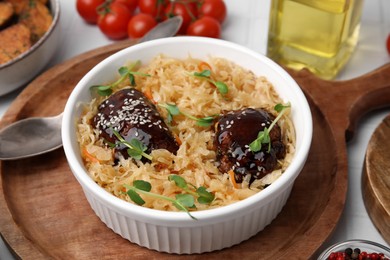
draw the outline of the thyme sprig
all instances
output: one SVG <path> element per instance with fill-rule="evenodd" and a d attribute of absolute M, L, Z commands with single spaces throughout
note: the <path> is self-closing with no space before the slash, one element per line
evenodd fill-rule
<path fill-rule="evenodd" d="M 287 105 L 279 104 L 275 105 L 274 109 L 279 113 L 278 115 L 273 121 L 269 127 L 270 128 L 264 127 L 263 131 L 259 131 L 256 139 L 249 144 L 249 147 L 252 152 L 257 152 L 261 150 L 263 144 L 268 144 L 268 152 L 270 152 L 271 146 L 270 133 L 273 128 L 276 124 L 277 122 L 282 116 L 285 112 L 287 108 L 291 107 L 290 103 L 285 104 Z"/>
<path fill-rule="evenodd" d="M 165 200 L 170 202 L 178 209 L 187 213 L 192 219 L 197 220 L 188 210 L 190 208 L 195 208 L 195 197 L 197 197 L 199 203 L 207 204 L 211 203 L 214 199 L 214 194 L 207 191 L 205 187 L 202 186 L 196 189 L 197 187 L 193 186 L 196 190 L 195 192 L 191 190 L 186 181 L 181 177 L 177 175 L 171 175 L 168 177 L 170 181 L 174 181 L 177 186 L 183 189 L 187 193 L 181 194 L 177 194 L 174 199 L 170 197 L 150 192 L 152 187 L 150 183 L 146 181 L 142 180 L 135 180 L 132 186 L 126 184 L 123 186 L 127 189 L 126 193 L 133 202 L 141 206 L 145 204 L 145 202 L 140 195 L 141 194 Z"/>
<path fill-rule="evenodd" d="M 136 61 L 135 63 L 131 63 L 129 67 L 123 66 L 118 69 L 118 72 L 120 76 L 121 77 L 114 82 L 110 84 L 106 85 L 94 85 L 90 87 L 90 91 L 95 91 L 98 95 L 103 96 L 108 96 L 112 94 L 114 88 L 124 81 L 124 80 L 128 78 L 131 86 L 136 86 L 135 77 L 133 76 L 138 75 L 147 77 L 151 75 L 143 73 L 134 70 L 140 63 L 140 61 Z"/>
<path fill-rule="evenodd" d="M 127 147 L 127 152 L 129 156 L 136 160 L 141 160 L 143 156 L 151 161 L 152 160 L 152 156 L 144 152 L 147 150 L 147 146 L 146 146 L 139 140 L 135 138 L 131 139 L 129 142 L 124 139 L 119 133 L 112 128 L 111 128 L 113 133 L 119 141 L 119 142 Z"/>
<path fill-rule="evenodd" d="M 223 82 L 219 81 L 214 81 L 216 80 L 211 79 L 211 71 L 206 69 L 200 72 L 195 72 L 192 74 L 193 76 L 206 79 L 208 82 L 215 86 L 222 95 L 226 95 L 227 94 L 229 90 L 227 85 Z"/>
<path fill-rule="evenodd" d="M 158 106 L 159 106 L 166 109 L 168 113 L 167 120 L 169 124 L 173 121 L 173 117 L 177 115 L 181 114 L 191 119 L 196 121 L 197 125 L 204 127 L 206 127 L 210 126 L 218 115 L 207 116 L 202 118 L 199 118 L 180 110 L 177 106 L 177 105 L 171 103 L 167 103 L 163 104 L 159 103 Z"/>

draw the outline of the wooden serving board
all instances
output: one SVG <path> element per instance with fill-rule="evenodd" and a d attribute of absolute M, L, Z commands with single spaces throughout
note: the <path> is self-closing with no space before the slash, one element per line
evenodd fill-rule
<path fill-rule="evenodd" d="M 388 115 L 375 130 L 368 145 L 366 153 L 362 185 L 364 201 L 369 214 L 374 224 L 381 233 L 384 239 L 390 244 L 390 150 L 389 152 L 390 144 L 390 115 Z"/>
<path fill-rule="evenodd" d="M 307 71 L 290 72 L 305 92 L 310 103 L 314 121 L 314 137 L 310 153 L 306 165 L 296 181 L 290 197 L 282 211 L 272 223 L 255 236 L 240 244 L 224 250 L 186 257 L 192 259 L 204 258 L 211 259 L 235 258 L 256 259 L 288 259 L 292 256 L 296 259 L 308 259 L 316 255 L 319 248 L 331 234 L 338 222 L 345 203 L 347 187 L 347 169 L 346 136 L 350 137 L 353 132 L 355 123 L 362 115 L 370 109 L 390 104 L 390 63 L 372 73 L 350 81 L 334 82 L 319 80 Z M 109 229 L 95 215 L 87 202 L 79 185 L 69 169 L 62 148 L 48 154 L 32 158 L 15 161 L 3 161 L 0 165 L 0 232 L 15 253 L 23 259 L 91 259 L 95 258 L 112 259 L 135 259 L 139 258 L 158 259 L 169 259 L 180 258 L 184 256 L 156 252 L 136 245 L 122 238 Z M 135 42 L 120 42 L 112 45 L 93 50 L 54 67 L 35 79 L 17 98 L 5 114 L 0 124 L 0 128 L 20 119 L 33 116 L 51 116 L 61 112 L 70 93 L 78 81 L 90 68 L 109 55 Z"/>

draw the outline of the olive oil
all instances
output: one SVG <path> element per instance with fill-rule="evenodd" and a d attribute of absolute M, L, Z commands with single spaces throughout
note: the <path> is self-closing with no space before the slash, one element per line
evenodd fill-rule
<path fill-rule="evenodd" d="M 360 26 L 360 20 L 363 4 L 363 0 L 272 0 L 268 41 L 267 56 L 279 63 L 288 67 L 298 70 L 303 68 L 307 68 L 315 74 L 326 79 L 333 79 L 344 66 L 350 57 L 357 43 Z"/>

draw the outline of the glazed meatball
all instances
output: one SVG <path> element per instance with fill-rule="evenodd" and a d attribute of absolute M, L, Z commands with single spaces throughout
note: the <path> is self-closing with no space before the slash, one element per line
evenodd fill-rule
<path fill-rule="evenodd" d="M 261 151 L 254 152 L 249 149 L 249 144 L 257 138 L 259 131 L 263 131 L 266 126 L 268 128 L 274 119 L 274 116 L 265 110 L 261 109 L 246 108 L 235 111 L 230 111 L 223 114 L 219 119 L 216 126 L 216 133 L 214 143 L 217 153 L 217 161 L 220 172 L 225 173 L 233 169 L 236 182 L 241 183 L 246 175 L 251 175 L 250 182 L 263 177 L 274 170 L 277 166 L 277 160 L 285 157 L 286 149 L 282 141 L 281 131 L 279 126 L 275 125 L 270 132 L 271 147 L 270 151 L 268 144 L 262 146 Z"/>
<path fill-rule="evenodd" d="M 142 142 L 148 148 L 145 152 L 149 154 L 153 149 L 165 149 L 176 154 L 179 147 L 175 139 L 160 115 L 156 107 L 150 100 L 145 97 L 143 93 L 135 89 L 131 88 L 121 90 L 113 94 L 98 106 L 98 112 L 93 119 L 93 126 L 99 130 L 100 137 L 111 143 L 117 143 L 119 142 L 113 133 L 113 129 L 116 131 L 128 142 L 134 138 Z M 128 147 L 119 143 L 115 149 L 115 157 L 118 158 L 120 153 L 125 158 L 129 157 L 127 151 Z M 144 157 L 142 160 L 146 160 Z"/>

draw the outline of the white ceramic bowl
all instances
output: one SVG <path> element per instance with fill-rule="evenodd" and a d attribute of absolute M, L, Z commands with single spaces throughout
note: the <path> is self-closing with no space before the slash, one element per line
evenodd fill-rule
<path fill-rule="evenodd" d="M 4 64 L 0 64 L 0 96 L 6 94 L 23 86 L 30 81 L 41 72 L 51 59 L 57 48 L 59 36 L 59 27 L 60 7 L 59 0 L 50 0 L 49 3 L 50 10 L 53 17 L 53 21 L 49 29 L 30 49 L 14 59 Z"/>
<path fill-rule="evenodd" d="M 303 93 L 294 80 L 279 66 L 268 58 L 246 48 L 226 41 L 199 37 L 175 37 L 146 42 L 125 49 L 111 56 L 100 63 L 84 76 L 71 94 L 64 111 L 62 135 L 64 148 L 70 167 L 81 186 L 90 205 L 103 222 L 114 231 L 130 241 L 151 249 L 172 253 L 199 253 L 222 249 L 239 243 L 255 235 L 273 220 L 282 209 L 288 198 L 295 180 L 304 165 L 312 139 L 312 119 L 310 109 Z M 161 53 L 171 57 L 186 59 L 190 53 L 191 57 L 207 59 L 210 55 L 217 57 L 223 57 L 251 70 L 258 75 L 264 75 L 271 81 L 282 98 L 292 103 L 292 115 L 297 134 L 296 151 L 295 156 L 291 164 L 281 177 L 264 190 L 242 201 L 220 208 L 190 213 L 199 220 L 192 220 L 185 212 L 165 212 L 138 206 L 124 201 L 110 194 L 93 181 L 88 175 L 84 167 L 76 138 L 76 130 L 75 123 L 81 111 L 81 103 L 89 102 L 91 98 L 89 87 L 104 82 L 114 81 L 117 69 L 130 60 L 139 60 L 146 65 L 152 58 Z"/>

